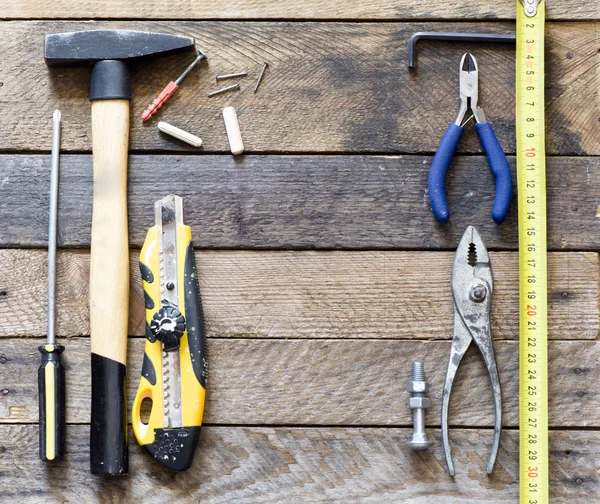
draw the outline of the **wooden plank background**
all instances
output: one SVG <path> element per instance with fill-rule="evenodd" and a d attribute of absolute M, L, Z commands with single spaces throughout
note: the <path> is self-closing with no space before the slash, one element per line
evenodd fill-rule
<path fill-rule="evenodd" d="M 514 47 L 420 41 L 417 70 L 406 68 L 406 41 L 416 31 L 514 32 L 514 2 L 385 0 L 344 2 L 243 0 L 235 1 L 17 0 L 0 5 L 0 356 L 0 502 L 41 502 L 324 503 L 504 504 L 518 502 L 518 356 L 517 213 L 515 204 L 502 227 L 492 223 L 493 181 L 472 125 L 467 127 L 447 181 L 452 220 L 442 227 L 431 216 L 426 189 L 428 168 L 439 141 L 458 106 L 458 63 L 463 52 L 472 50 L 480 67 L 480 102 L 514 168 Z M 201 135 L 205 145 L 198 151 L 158 133 L 154 122 L 144 125 L 137 119 L 147 104 L 191 59 L 184 54 L 134 65 L 129 193 L 131 277 L 128 403 L 137 389 L 143 343 L 143 300 L 136 260 L 147 228 L 153 223 L 153 201 L 171 192 L 183 196 L 186 221 L 193 229 L 209 342 L 209 374 L 206 422 L 191 470 L 173 475 L 149 459 L 130 432 L 130 474 L 126 478 L 103 480 L 89 476 L 89 323 L 87 309 L 92 187 L 88 68 L 47 68 L 42 59 L 45 33 L 95 28 L 143 29 L 194 36 L 209 57 L 156 116 Z M 551 502 L 589 504 L 600 497 L 600 303 L 600 164 L 600 39 L 598 2 L 548 2 L 546 38 L 546 97 L 548 166 L 550 416 Z M 468 224 L 476 225 L 490 249 L 495 281 L 492 328 L 503 387 L 504 427 L 497 467 L 490 478 L 484 473 L 494 424 L 489 383 L 478 352 L 471 348 L 458 375 L 450 419 L 457 478 L 447 476 L 439 435 L 441 393 L 453 326 L 449 275 L 456 244 Z M 57 328 L 65 350 L 68 385 L 68 456 L 50 467 L 37 459 L 37 349 L 45 336 L 47 219 L 52 112 L 57 107 L 64 114 L 60 187 Z M 411 421 L 405 388 L 412 360 L 424 360 L 432 388 L 427 423 L 435 448 L 422 454 L 407 449 Z M 226 104 L 237 107 L 247 154 L 238 160 L 230 157 L 220 111 Z M 216 74 L 248 70 L 241 92 L 208 99 Z M 256 96 L 250 90 L 264 60 L 271 65 Z"/>
<path fill-rule="evenodd" d="M 495 472 L 490 478 L 485 473 L 487 454 L 481 451 L 489 437 L 489 430 L 454 429 L 452 435 L 457 474 L 454 480 L 447 475 L 438 432 L 432 432 L 436 446 L 434 450 L 418 454 L 403 446 L 410 430 L 398 428 L 342 428 L 207 427 L 203 431 L 197 452 L 211 455 L 198 458 L 186 474 L 174 474 L 156 464 L 149 466 L 145 452 L 133 442 L 130 448 L 130 475 L 125 478 L 100 479 L 89 477 L 88 466 L 89 427 L 72 425 L 67 446 L 69 454 L 64 461 L 49 467 L 37 463 L 37 429 L 31 425 L 1 425 L 0 436 L 7 441 L 1 446 L 3 459 L 9 460 L 3 475 L 11 481 L 20 481 L 23 487 L 8 486 L 3 494 L 12 502 L 45 503 L 50 501 L 123 502 L 124 495 L 134 502 L 161 503 L 165 501 L 198 502 L 198 498 L 221 504 L 238 503 L 242 504 L 296 502 L 342 502 L 350 504 L 396 502 L 443 502 L 453 504 L 504 504 L 518 502 L 518 487 L 513 483 L 518 477 L 518 432 L 505 430 Z M 593 502 L 597 494 L 597 464 L 600 439 L 597 432 L 559 430 L 549 432 L 553 467 L 551 478 L 554 502 Z M 189 492 L 199 488 L 191 497 Z"/>
<path fill-rule="evenodd" d="M 371 19 L 378 20 L 401 19 L 491 19 L 515 19 L 514 5 L 509 2 L 493 4 L 485 0 L 472 0 L 468 4 L 459 0 L 451 0 L 441 3 L 434 0 L 424 0 L 418 3 L 411 0 L 379 0 L 375 2 L 365 0 L 320 2 L 316 0 L 297 2 L 290 0 L 280 0 L 276 2 L 267 2 L 260 0 L 209 0 L 202 2 L 190 2 L 186 0 L 172 0 L 167 3 L 160 0 L 146 0 L 135 4 L 126 0 L 15 0 L 1 9 L 3 18 L 120 18 L 139 18 L 198 19 L 206 18 L 227 19 L 270 19 Z M 547 18 L 555 20 L 594 19 L 594 3 L 586 4 L 572 0 L 564 0 L 560 2 L 550 2 L 547 9 Z"/>
<path fill-rule="evenodd" d="M 408 37 L 418 31 L 514 32 L 514 23 L 403 23 L 243 22 L 92 22 L 4 22 L 0 36 L 3 58 L 0 98 L 5 114 L 0 127 L 0 150 L 37 150 L 50 147 L 51 115 L 58 103 L 65 117 L 63 141 L 65 151 L 90 150 L 91 142 L 88 95 L 89 68 L 48 68 L 40 57 L 46 32 L 99 28 L 125 28 L 179 33 L 194 37 L 208 55 L 208 61 L 186 78 L 184 85 L 156 117 L 196 132 L 203 138 L 203 152 L 228 152 L 227 140 L 221 129 L 221 109 L 229 104 L 238 108 L 246 152 L 433 153 L 449 122 L 455 119 L 458 96 L 458 69 L 461 55 L 474 46 L 451 43 L 419 43 L 418 69 L 409 72 L 406 63 Z M 550 155 L 600 154 L 599 101 L 592 98 L 596 94 L 598 33 L 596 21 L 571 23 L 548 23 L 547 34 L 547 148 Z M 480 71 L 480 104 L 493 124 L 500 143 L 508 153 L 514 153 L 514 46 L 482 44 L 476 48 Z M 154 126 L 137 119 L 150 101 L 189 63 L 190 53 L 133 65 L 132 78 L 132 125 L 130 146 L 134 150 L 193 150 L 189 146 L 160 135 Z M 252 75 L 241 82 L 242 91 L 208 99 L 206 93 L 216 88 L 215 75 L 243 69 Z M 462 152 L 482 152 L 474 128 L 469 128 L 459 148 Z M 252 94 L 253 85 L 264 60 L 271 64 L 260 93 Z"/>
<path fill-rule="evenodd" d="M 397 251 L 339 252 L 212 251 L 196 253 L 208 336 L 216 338 L 237 338 L 444 339 L 453 333 L 453 310 L 450 288 L 450 272 L 454 254 L 450 252 L 401 252 Z M 599 259 L 597 253 L 550 253 L 549 261 L 550 338 L 560 340 L 597 340 L 600 326 L 599 293 Z M 0 249 L 0 270 L 5 272 L 0 295 L 0 337 L 40 337 L 45 335 L 46 312 L 35 308 L 46 304 L 46 251 Z M 89 335 L 88 300 L 89 255 L 87 251 L 59 252 L 58 261 L 57 311 L 57 332 L 69 337 Z M 514 252 L 491 252 L 495 277 L 492 327 L 495 339 L 518 340 L 518 254 Z M 144 300 L 137 260 L 138 252 L 131 253 L 130 335 L 145 336 Z"/>
<path fill-rule="evenodd" d="M 405 382 L 410 379 L 410 362 L 426 355 L 426 362 L 434 364 L 427 373 L 433 383 L 443 383 L 450 346 L 450 341 L 331 340 L 231 339 L 210 339 L 209 344 L 211 371 L 206 420 L 208 424 L 229 425 L 307 425 L 410 426 L 411 412 L 406 406 Z M 550 385 L 551 408 L 550 427 L 600 427 L 599 391 L 596 385 L 600 376 L 600 342 L 562 341 L 550 343 L 550 362 L 562 372 L 553 375 Z M 11 423 L 31 423 L 37 420 L 37 384 L 31 380 L 39 364 L 37 348 L 42 340 L 7 339 L 2 341 L 5 374 L 11 373 L 12 381 L 3 388 L 4 403 L 0 410 L 0 421 Z M 459 373 L 452 398 L 451 425 L 462 427 L 493 427 L 493 404 L 487 373 L 476 350 L 471 348 Z M 90 381 L 89 346 L 87 337 L 68 340 L 69 386 L 68 421 L 72 423 L 88 422 Z M 504 426 L 512 428 L 518 427 L 518 382 L 510 378 L 518 373 L 518 342 L 499 341 L 495 345 L 503 386 Z M 139 380 L 144 342 L 143 338 L 132 338 L 129 347 L 128 373 L 128 398 L 131 405 Z M 432 406 L 428 413 L 431 427 L 439 425 L 442 386 L 438 386 L 431 392 Z M 357 380 L 369 386 L 352 386 Z M 487 451 L 484 443 L 481 453 Z"/>
<path fill-rule="evenodd" d="M 512 208 L 504 226 L 496 226 L 490 216 L 495 190 L 493 179 L 484 156 L 460 156 L 454 163 L 448 176 L 447 189 L 452 221 L 447 225 L 439 225 L 431 213 L 427 191 L 427 177 L 432 157 L 428 155 L 374 156 L 349 156 L 249 155 L 240 160 L 224 155 L 152 155 L 132 155 L 129 161 L 129 225 L 131 245 L 141 248 L 149 222 L 154 219 L 152 202 L 171 192 L 183 196 L 187 222 L 198 231 L 193 235 L 197 246 L 214 249 L 436 249 L 453 250 L 468 224 L 476 224 L 489 248 L 516 250 L 518 241 L 516 203 Z M 600 183 L 600 157 L 552 157 L 548 159 L 549 246 L 551 250 L 600 250 L 600 199 L 596 189 Z M 0 230 L 0 247 L 44 247 L 47 242 L 47 219 L 48 195 L 46 191 L 31 192 L 31 186 L 49 186 L 49 155 L 0 155 L 4 173 L 0 183 L 0 210 L 6 219 Z M 68 155 L 62 160 L 59 211 L 59 243 L 66 247 L 90 247 L 92 172 L 91 155 Z M 514 157 L 508 160 L 514 166 Z"/>

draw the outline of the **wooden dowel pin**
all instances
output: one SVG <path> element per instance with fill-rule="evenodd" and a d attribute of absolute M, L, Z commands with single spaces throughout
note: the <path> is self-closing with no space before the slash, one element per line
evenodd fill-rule
<path fill-rule="evenodd" d="M 223 109 L 223 116 L 227 133 L 231 151 L 233 155 L 239 155 L 243 153 L 244 147 L 239 126 L 237 115 L 235 108 L 230 106 Z"/>
<path fill-rule="evenodd" d="M 162 121 L 157 124 L 158 129 L 162 132 L 178 139 L 191 145 L 195 147 L 200 147 L 202 144 L 202 139 L 190 133 L 183 130 L 163 121 Z"/>

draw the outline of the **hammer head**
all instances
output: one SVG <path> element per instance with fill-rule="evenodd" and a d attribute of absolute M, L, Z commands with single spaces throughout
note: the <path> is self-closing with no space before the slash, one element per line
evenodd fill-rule
<path fill-rule="evenodd" d="M 127 30 L 89 30 L 71 32 L 48 34 L 45 40 L 45 60 L 48 66 L 83 64 L 92 64 L 102 60 L 114 60 L 131 61 L 150 56 L 160 56 L 185 50 L 194 47 L 194 38 L 167 34 Z"/>

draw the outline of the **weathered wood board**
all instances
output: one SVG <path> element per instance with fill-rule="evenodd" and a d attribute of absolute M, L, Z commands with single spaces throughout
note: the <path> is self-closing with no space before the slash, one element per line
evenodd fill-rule
<path fill-rule="evenodd" d="M 450 288 L 450 276 L 454 252 L 266 252 L 220 251 L 195 253 L 209 337 L 287 338 L 445 339 L 451 336 L 453 329 L 453 306 Z M 554 339 L 597 339 L 600 326 L 599 287 L 600 277 L 598 253 L 551 253 L 549 257 L 549 338 Z M 0 250 L 0 337 L 43 336 L 46 330 L 46 279 L 47 255 L 43 250 Z M 60 336 L 89 335 L 88 303 L 89 253 L 69 251 L 58 254 L 57 331 Z M 492 310 L 492 331 L 496 339 L 518 339 L 518 254 L 510 252 L 491 252 L 495 280 Z M 144 300 L 139 273 L 137 252 L 131 252 L 130 334 L 143 336 L 145 327 Z"/>
<path fill-rule="evenodd" d="M 456 19 L 479 20 L 514 19 L 516 10 L 511 2 L 491 3 L 485 0 L 472 0 L 468 2 L 453 0 L 441 3 L 434 0 L 423 0 L 416 5 L 413 0 L 379 0 L 375 2 L 364 0 L 345 2 L 341 0 L 324 2 L 316 0 L 307 0 L 300 2 L 285 0 L 275 2 L 251 0 L 208 0 L 200 2 L 190 2 L 186 0 L 173 0 L 166 2 L 159 0 L 138 0 L 134 3 L 126 0 L 55 0 L 51 2 L 36 0 L 14 0 L 0 6 L 0 18 L 21 18 L 25 19 L 48 18 L 98 18 L 207 19 L 331 19 L 385 20 L 406 19 Z M 594 1 L 588 4 L 571 0 L 564 0 L 560 2 L 548 2 L 547 17 L 554 20 L 594 19 Z"/>
<path fill-rule="evenodd" d="M 467 225 L 478 227 L 488 248 L 516 249 L 518 244 L 516 194 L 507 222 L 498 227 L 490 217 L 495 187 L 487 162 L 483 156 L 460 156 L 453 163 L 446 182 L 452 221 L 446 225 L 437 224 L 430 208 L 426 184 L 432 156 L 245 156 L 240 160 L 227 156 L 162 156 L 132 155 L 129 168 L 129 229 L 131 246 L 141 247 L 148 228 L 154 223 L 153 202 L 172 192 L 183 197 L 186 222 L 193 228 L 195 246 L 205 248 L 327 248 L 342 249 L 405 248 L 454 250 Z M 550 157 L 548 161 L 548 237 L 550 250 L 600 250 L 600 197 L 600 157 Z M 0 247 L 46 247 L 50 155 L 2 155 L 0 159 L 0 214 L 3 220 L 0 230 Z M 92 209 L 92 177 L 91 156 L 70 155 L 62 157 L 59 204 L 59 245 L 89 247 Z M 508 159 L 514 169 L 514 157 Z"/>
<path fill-rule="evenodd" d="M 448 504 L 511 504 L 518 501 L 518 432 L 504 431 L 495 472 L 489 478 L 485 473 L 489 430 L 453 430 L 452 445 L 457 474 L 454 479 L 447 475 L 438 430 L 429 431 L 436 445 L 429 452 L 415 453 L 403 445 L 411 433 L 406 429 L 338 428 L 318 428 L 204 427 L 192 468 L 187 473 L 175 474 L 154 463 L 138 445 L 130 431 L 130 475 L 126 478 L 101 479 L 89 476 L 89 427 L 68 425 L 67 459 L 55 465 L 45 465 L 37 459 L 38 441 L 37 427 L 30 425 L 1 425 L 0 430 L 0 464 L 3 468 L 2 497 L 8 502 L 33 504 L 53 502 L 76 502 L 97 503 L 130 501 L 161 504 L 165 502 L 216 504 L 296 504 L 301 503 L 360 504 L 401 503 L 425 504 L 442 501 Z M 600 433 L 591 431 L 558 431 L 550 432 L 550 483 L 552 504 L 589 504 L 595 500 L 600 480 L 597 469 L 600 462 Z"/>
<path fill-rule="evenodd" d="M 29 151 L 49 150 L 52 112 L 57 106 L 63 112 L 63 151 L 90 151 L 89 68 L 47 68 L 42 58 L 45 33 L 98 28 L 122 28 L 164 31 L 194 36 L 209 60 L 190 75 L 176 94 L 156 116 L 203 138 L 203 152 L 229 152 L 221 112 L 223 106 L 234 105 L 238 110 L 246 152 L 397 153 L 434 152 L 449 122 L 453 121 L 458 107 L 458 76 L 460 57 L 467 50 L 474 51 L 480 69 L 480 102 L 506 153 L 515 152 L 514 119 L 514 48 L 510 46 L 459 44 L 424 43 L 420 46 L 418 70 L 409 72 L 406 63 L 407 40 L 414 32 L 426 30 L 514 33 L 514 23 L 407 23 L 182 22 L 99 22 L 13 21 L 3 23 L 0 33 L 0 52 L 2 56 L 0 98 L 4 116 L 0 126 L 0 151 L 14 150 Z M 592 98 L 599 82 L 598 33 L 596 21 L 547 24 L 546 148 L 549 154 L 573 155 L 600 154 L 599 101 Z M 150 101 L 190 62 L 189 53 L 133 65 L 133 86 L 131 148 L 135 150 L 195 150 L 190 146 L 159 134 L 154 123 L 143 124 L 139 116 Z M 207 99 L 207 93 L 216 88 L 214 75 L 247 69 L 251 76 L 242 81 L 242 91 Z M 461 141 L 460 152 L 482 152 L 472 124 Z M 257 95 L 252 93 L 254 81 L 264 60 L 272 64 Z"/>
<path fill-rule="evenodd" d="M 411 426 L 411 417 L 405 385 L 410 379 L 411 361 L 423 359 L 432 389 L 430 394 L 432 405 L 427 414 L 428 424 L 439 425 L 441 398 L 450 346 L 450 341 L 304 340 L 271 340 L 209 339 L 209 380 L 205 421 L 210 424 L 231 425 L 314 425 Z M 600 342 L 550 342 L 550 410 L 549 423 L 551 427 L 600 427 L 599 383 L 600 377 Z M 7 339 L 2 341 L 0 356 L 0 422 L 19 423 L 36 422 L 38 417 L 38 396 L 36 376 L 39 360 L 37 348 L 43 340 Z M 450 407 L 450 424 L 454 426 L 489 427 L 493 426 L 493 406 L 489 378 L 478 351 L 473 347 L 469 351 L 458 373 Z M 67 366 L 67 422 L 90 422 L 90 365 L 89 342 L 88 338 L 74 338 L 65 342 L 64 360 Z M 518 342 L 499 341 L 494 344 L 503 390 L 503 424 L 509 427 L 518 426 Z M 142 363 L 144 338 L 130 338 L 128 357 L 128 404 L 131 405 L 138 385 Z"/>

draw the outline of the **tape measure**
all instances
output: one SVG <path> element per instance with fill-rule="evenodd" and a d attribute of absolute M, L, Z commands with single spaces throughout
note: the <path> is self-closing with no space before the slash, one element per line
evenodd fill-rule
<path fill-rule="evenodd" d="M 520 504 L 549 504 L 548 425 L 547 289 L 546 187 L 545 147 L 544 84 L 544 36 L 545 2 L 538 0 L 517 0 L 516 97 L 516 140 L 519 226 L 520 310 L 520 339 L 519 356 L 520 384 L 519 399 L 520 411 Z"/>

